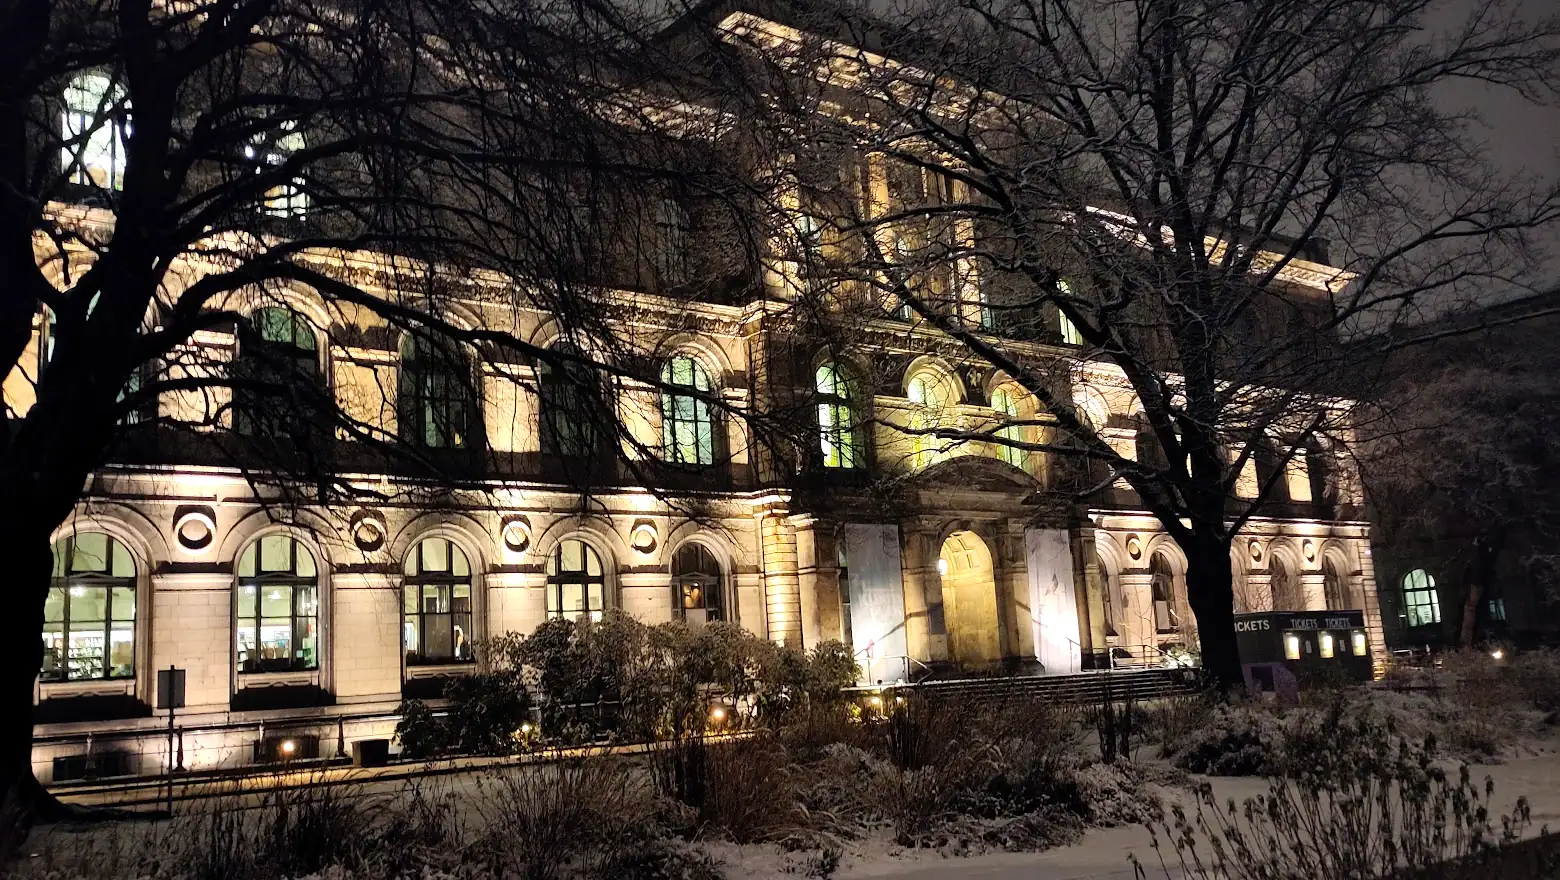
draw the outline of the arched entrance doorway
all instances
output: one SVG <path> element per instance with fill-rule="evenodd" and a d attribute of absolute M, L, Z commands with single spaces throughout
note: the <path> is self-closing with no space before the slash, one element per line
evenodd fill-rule
<path fill-rule="evenodd" d="M 1001 659 L 997 597 L 992 557 L 983 540 L 973 532 L 959 531 L 949 536 L 942 545 L 938 562 L 945 619 L 948 635 L 949 659 L 960 665 L 976 665 L 997 662 Z"/>

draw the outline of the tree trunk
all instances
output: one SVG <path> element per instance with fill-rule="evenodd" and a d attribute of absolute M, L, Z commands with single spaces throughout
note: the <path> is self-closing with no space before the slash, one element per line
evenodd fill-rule
<path fill-rule="evenodd" d="M 18 522 L 28 512 L 14 509 L 0 519 L 0 558 L 7 559 L 13 577 L 6 593 L 8 609 L 0 618 L 0 716 L 0 776 L 5 806 L 19 811 L 22 824 L 51 815 L 56 803 L 35 779 L 32 771 L 33 689 L 41 667 L 44 606 L 50 581 L 53 556 L 46 536 L 38 537 L 37 528 Z"/>
<path fill-rule="evenodd" d="M 1477 637 L 1477 624 L 1479 607 L 1495 578 L 1499 552 L 1503 543 L 1503 537 L 1498 533 L 1492 536 L 1484 536 L 1474 539 L 1474 556 L 1466 581 L 1466 594 L 1459 631 L 1458 646 L 1465 649 L 1473 647 Z"/>
<path fill-rule="evenodd" d="M 1217 536 L 1198 536 L 1183 550 L 1187 557 L 1187 597 L 1197 623 L 1204 671 L 1221 691 L 1227 692 L 1245 687 L 1235 636 L 1233 584 L 1228 542 Z"/>

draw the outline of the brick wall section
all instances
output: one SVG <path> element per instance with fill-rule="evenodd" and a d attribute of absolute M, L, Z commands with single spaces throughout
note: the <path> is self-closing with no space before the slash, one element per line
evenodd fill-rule
<path fill-rule="evenodd" d="M 400 628 L 402 617 L 399 578 L 381 575 L 348 575 L 335 578 L 332 646 L 335 651 L 336 696 L 343 701 L 399 694 L 401 683 L 401 651 Z"/>
<path fill-rule="evenodd" d="M 152 649 L 150 657 L 137 657 L 138 665 L 152 664 L 146 673 L 150 682 L 155 683 L 155 671 L 173 666 L 186 670 L 186 710 L 215 709 L 226 710 L 230 701 L 232 644 L 231 603 L 232 580 L 227 574 L 172 575 L 161 574 L 152 576 Z M 155 705 L 156 696 L 153 692 L 147 700 Z"/>

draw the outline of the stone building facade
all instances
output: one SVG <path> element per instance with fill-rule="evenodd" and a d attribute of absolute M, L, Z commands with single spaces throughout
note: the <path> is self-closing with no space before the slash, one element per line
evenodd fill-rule
<path fill-rule="evenodd" d="M 971 362 L 931 331 L 884 314 L 864 329 L 868 348 L 847 357 L 806 352 L 807 337 L 784 307 L 799 270 L 778 258 L 748 292 L 726 303 L 694 302 L 650 289 L 610 293 L 625 328 L 672 378 L 714 392 L 734 409 L 764 410 L 781 381 L 805 387 L 811 466 L 799 473 L 776 467 L 741 420 L 626 378 L 611 388 L 626 463 L 653 449 L 704 470 L 696 485 L 637 486 L 621 465 L 587 490 L 563 475 L 545 429 L 560 407 L 538 365 L 491 356 L 469 359 L 474 394 L 461 402 L 457 439 L 444 420 L 410 425 L 405 391 L 418 349 L 380 320 L 299 289 L 218 304 L 263 325 L 289 328 L 268 343 L 289 345 L 318 375 L 342 412 L 384 436 L 424 437 L 431 452 L 461 446 L 483 463 L 475 477 L 452 483 L 346 468 L 341 479 L 387 500 L 321 506 L 287 501 L 189 443 L 122 457 L 96 474 L 76 515 L 59 531 L 34 753 L 40 779 L 53 778 L 57 758 L 123 752 L 126 772 L 151 774 L 166 766 L 168 720 L 157 693 L 158 671 L 177 667 L 188 677 L 174 745 L 189 770 L 253 764 L 283 735 L 329 756 L 361 739 L 389 737 L 403 699 L 438 696 L 446 678 L 474 669 L 472 643 L 507 632 L 528 633 L 549 616 L 587 618 L 617 607 L 647 621 L 726 619 L 772 640 L 808 649 L 835 638 L 851 646 L 868 681 L 894 681 L 941 669 L 1060 674 L 1111 665 L 1160 665 L 1176 648 L 1195 648 L 1182 553 L 1123 487 L 1078 506 L 1042 503 L 1064 462 L 976 440 L 949 448 L 903 430 L 938 420 L 974 428 L 1022 417 L 1019 439 L 1042 440 L 1052 428 L 1027 394 L 989 366 Z M 1251 521 L 1231 558 L 1241 609 L 1364 607 L 1373 644 L 1382 643 L 1367 525 L 1350 515 L 1358 490 L 1343 478 L 1324 499 L 1314 458 L 1297 457 L 1273 517 Z M 1016 351 L 1073 362 L 1074 397 L 1113 442 L 1130 452 L 1135 401 L 1110 365 L 1083 362 L 1061 326 L 1043 340 L 1012 343 Z M 514 307 L 500 280 L 477 280 L 449 301 L 452 321 L 504 331 L 545 349 L 562 335 L 547 314 Z M 196 437 L 239 431 L 245 405 L 220 388 L 163 397 L 154 421 L 182 421 Z M 244 357 L 237 332 L 208 331 L 190 343 L 204 363 L 223 365 Z M 394 284 L 374 255 L 333 256 L 365 286 Z M 1298 295 L 1325 288 L 1329 267 L 1299 262 L 1286 278 Z M 25 413 L 32 387 L 25 368 L 5 380 L 6 405 Z M 32 364 L 47 364 L 48 322 L 39 316 Z"/>

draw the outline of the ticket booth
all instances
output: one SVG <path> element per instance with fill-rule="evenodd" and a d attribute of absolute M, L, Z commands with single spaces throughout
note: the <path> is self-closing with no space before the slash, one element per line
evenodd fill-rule
<path fill-rule="evenodd" d="M 1274 694 L 1281 699 L 1296 699 L 1300 685 L 1307 681 L 1371 681 L 1373 674 L 1371 651 L 1362 610 L 1304 612 L 1262 612 L 1235 615 L 1237 643 L 1248 690 L 1255 695 Z"/>

